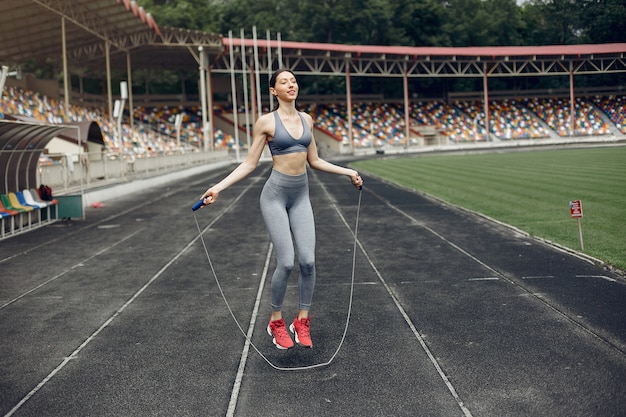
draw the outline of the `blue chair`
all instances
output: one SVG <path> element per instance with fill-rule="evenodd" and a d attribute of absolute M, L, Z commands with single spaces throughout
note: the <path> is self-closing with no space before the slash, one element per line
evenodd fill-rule
<path fill-rule="evenodd" d="M 26 208 L 30 208 L 31 210 L 32 211 L 37 213 L 37 220 L 40 224 L 41 220 L 41 211 L 39 207 L 40 206 L 31 205 L 27 203 L 26 202 L 22 193 L 18 191 L 17 191 L 13 193 L 9 193 L 9 198 L 11 199 L 13 195 L 14 195 L 17 200 L 17 201 L 21 206 Z M 31 226 L 32 228 L 32 224 L 31 222 Z"/>

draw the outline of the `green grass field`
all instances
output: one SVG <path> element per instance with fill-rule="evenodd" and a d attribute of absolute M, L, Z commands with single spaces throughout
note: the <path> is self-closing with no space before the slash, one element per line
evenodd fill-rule
<path fill-rule="evenodd" d="M 570 216 L 569 201 L 581 199 L 584 216 L 581 220 L 585 253 L 622 270 L 626 271 L 626 146 L 550 150 L 536 150 L 458 155 L 426 155 L 407 157 L 389 157 L 356 162 L 352 165 L 367 177 L 368 173 L 425 193 L 451 203 L 480 213 L 523 230 L 534 236 L 543 238 L 576 250 L 580 250 L 577 221 Z"/>

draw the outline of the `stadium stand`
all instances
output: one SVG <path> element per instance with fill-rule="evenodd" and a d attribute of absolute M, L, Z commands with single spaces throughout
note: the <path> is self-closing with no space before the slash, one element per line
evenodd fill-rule
<path fill-rule="evenodd" d="M 490 101 L 489 105 L 490 117 L 490 133 L 503 140 L 512 139 L 533 139 L 550 137 L 547 131 L 541 124 L 538 119 L 529 112 L 526 108 L 517 106 L 516 100 L 503 99 L 505 100 Z M 481 102 L 475 101 L 455 101 L 453 104 L 459 109 L 469 115 L 470 119 L 475 120 L 479 120 L 484 132 L 485 121 L 484 123 L 485 116 L 483 107 Z"/>
<path fill-rule="evenodd" d="M 594 96 L 591 100 L 600 110 L 604 112 L 615 125 L 619 132 L 626 135 L 626 95 L 611 96 L 605 97 Z"/>
<path fill-rule="evenodd" d="M 571 136 L 571 119 L 570 100 L 559 98 L 529 98 L 523 100 L 523 103 L 561 137 Z M 583 98 L 576 98 L 575 105 L 575 117 L 574 136 L 609 135 L 610 131 L 609 127 L 592 104 Z"/>
<path fill-rule="evenodd" d="M 200 106 L 135 107 L 133 116 L 137 122 L 132 130 L 128 124 L 122 124 L 124 141 L 120 141 L 116 126 L 98 109 L 83 108 L 71 105 L 70 121 L 89 120 L 96 121 L 101 127 L 107 148 L 114 154 L 131 153 L 138 157 L 149 157 L 155 155 L 170 155 L 177 152 L 175 118 L 177 114 L 184 114 L 180 135 L 181 143 L 188 151 L 201 148 L 202 135 Z M 544 98 L 503 99 L 490 101 L 490 135 L 501 140 L 547 138 L 551 136 L 570 137 L 570 111 L 569 98 Z M 487 140 L 482 102 L 475 100 L 456 100 L 449 104 L 441 100 L 411 102 L 410 115 L 412 126 L 433 126 L 447 136 L 452 143 Z M 354 141 L 356 147 L 400 146 L 405 144 L 404 111 L 401 103 L 367 103 L 355 103 L 352 108 Z M 575 104 L 576 114 L 575 136 L 608 135 L 612 133 L 607 121 L 612 122 L 620 133 L 626 134 L 626 96 L 598 97 L 587 98 L 578 97 Z M 63 123 L 62 103 L 33 92 L 9 86 L 5 93 L 7 97 L 0 105 L 0 119 L 5 114 L 19 114 L 50 123 Z M 313 116 L 317 127 L 343 143 L 349 143 L 348 132 L 347 111 L 345 103 L 306 104 L 302 109 Z M 214 128 L 216 150 L 234 148 L 234 138 L 220 129 Z M 216 105 L 214 111 L 218 114 L 226 114 L 232 111 L 227 107 Z M 240 147 L 245 150 L 246 144 L 241 141 Z"/>
<path fill-rule="evenodd" d="M 525 99 L 503 99 L 490 101 L 490 114 L 491 136 L 501 140 L 526 139 L 536 139 L 570 136 L 569 128 L 570 120 L 569 100 L 560 98 L 527 98 Z M 420 126 L 433 126 L 447 136 L 452 143 L 486 140 L 485 117 L 481 102 L 474 100 L 454 101 L 451 105 L 439 100 L 411 102 L 410 113 L 411 123 Z M 380 146 L 384 144 L 395 145 L 404 144 L 404 127 L 402 104 L 375 103 L 353 104 L 353 126 L 356 147 Z M 597 97 L 590 99 L 578 98 L 576 102 L 576 136 L 601 136 L 611 134 L 611 128 L 599 113 L 603 111 L 621 133 L 626 133 L 626 96 L 619 97 Z M 309 104 L 302 109 L 312 114 L 319 128 L 334 135 L 338 140 L 348 141 L 347 111 L 345 104 Z"/>
<path fill-rule="evenodd" d="M 71 105 L 69 122 L 85 121 L 99 125 L 109 158 L 119 155 L 130 155 L 139 158 L 177 154 L 175 119 L 178 114 L 183 114 L 180 138 L 184 149 L 193 151 L 201 148 L 202 136 L 200 106 L 135 107 L 134 112 L 134 128 L 122 123 L 124 141 L 120 141 L 117 126 L 102 114 L 104 110 Z M 516 140 L 571 137 L 569 99 L 558 97 L 531 97 L 515 99 L 504 98 L 490 101 L 490 140 Z M 409 146 L 415 146 L 420 127 L 433 127 L 451 144 L 487 140 L 482 101 L 475 100 L 455 100 L 450 103 L 440 100 L 420 100 L 410 104 L 410 133 Z M 352 106 L 354 146 L 359 149 L 407 146 L 403 102 L 357 102 Z M 2 237 L 13 235 L 57 220 L 57 203 L 42 201 L 35 190 L 36 180 L 32 178 L 22 190 L 3 187 L 0 210 Z M 578 97 L 575 102 L 576 122 L 574 135 L 578 137 L 626 134 L 626 95 L 612 95 L 607 96 Z M 19 87 L 6 86 L 0 106 L 0 119 L 16 120 L 16 116 L 56 125 L 68 123 L 63 116 L 62 102 Z M 345 103 L 308 104 L 300 108 L 312 115 L 317 128 L 344 145 L 351 143 L 348 133 L 347 107 Z M 216 149 L 232 149 L 235 144 L 234 138 L 216 127 L 214 133 Z M 217 103 L 213 110 L 225 120 L 231 120 L 232 108 Z M 39 167 L 55 162 L 43 155 L 39 159 Z M 7 168 L 10 161 L 5 153 L 0 158 Z M 247 146 L 241 139 L 241 150 Z"/>
<path fill-rule="evenodd" d="M 62 102 L 19 87 L 7 86 L 5 90 L 3 99 L 0 105 L 0 119 L 5 114 L 21 115 L 30 117 L 43 122 L 52 123 L 77 122 L 85 120 L 97 122 L 101 127 L 106 146 L 112 154 L 133 153 L 138 156 L 148 156 L 156 154 L 165 155 L 176 152 L 177 145 L 174 137 L 167 134 L 161 134 L 152 130 L 148 125 L 140 123 L 132 129 L 126 124 L 122 124 L 122 134 L 125 139 L 121 141 L 115 124 L 106 117 L 100 109 L 89 109 L 74 105 L 70 106 L 69 120 L 65 121 L 63 115 Z"/>
<path fill-rule="evenodd" d="M 181 130 L 180 135 L 181 143 L 185 143 L 189 146 L 197 148 L 202 148 L 202 118 L 200 106 L 183 106 L 145 107 L 141 106 L 134 109 L 134 118 L 145 125 L 150 126 L 153 130 L 170 137 L 175 137 L 176 133 L 175 121 L 176 115 L 181 114 L 183 115 Z M 224 149 L 234 147 L 234 139 L 219 128 L 214 127 L 215 149 Z M 223 112 L 223 107 L 218 106 L 213 110 L 219 114 Z M 243 143 L 241 147 L 246 147 Z"/>

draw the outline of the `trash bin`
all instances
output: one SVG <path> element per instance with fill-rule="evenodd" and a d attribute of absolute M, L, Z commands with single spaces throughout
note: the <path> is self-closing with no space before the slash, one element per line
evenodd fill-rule
<path fill-rule="evenodd" d="M 84 213 L 81 195 L 64 195 L 62 196 L 55 196 L 54 198 L 58 200 L 57 217 L 61 219 L 72 218 L 77 218 L 84 219 Z"/>

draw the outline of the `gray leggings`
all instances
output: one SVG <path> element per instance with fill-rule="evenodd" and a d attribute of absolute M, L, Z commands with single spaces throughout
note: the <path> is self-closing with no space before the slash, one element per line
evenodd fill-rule
<path fill-rule="evenodd" d="M 294 176 L 284 174 L 273 170 L 264 186 L 260 198 L 260 208 L 276 252 L 277 266 L 271 280 L 271 306 L 273 311 L 281 311 L 289 277 L 294 265 L 294 242 L 300 267 L 299 284 L 299 310 L 310 310 L 316 278 L 315 263 L 315 227 L 313 213 L 309 197 L 308 179 L 306 173 Z"/>

